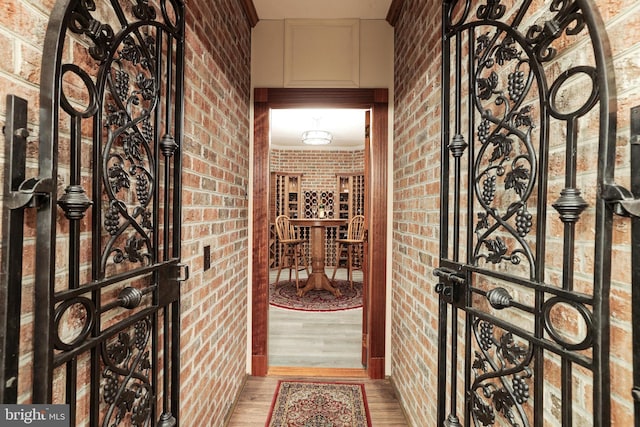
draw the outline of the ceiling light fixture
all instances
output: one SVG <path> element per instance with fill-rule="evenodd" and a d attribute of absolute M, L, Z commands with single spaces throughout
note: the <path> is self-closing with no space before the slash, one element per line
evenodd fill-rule
<path fill-rule="evenodd" d="M 303 132 L 302 137 L 302 143 L 310 145 L 324 145 L 329 144 L 332 140 L 332 135 L 330 132 L 322 130 L 311 130 Z"/>

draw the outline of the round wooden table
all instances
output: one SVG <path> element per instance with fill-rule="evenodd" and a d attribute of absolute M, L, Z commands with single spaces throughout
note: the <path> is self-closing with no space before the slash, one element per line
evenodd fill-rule
<path fill-rule="evenodd" d="M 340 290 L 333 287 L 325 272 L 325 231 L 326 227 L 336 227 L 347 224 L 347 219 L 309 218 L 304 219 L 290 219 L 291 224 L 298 226 L 310 227 L 311 231 L 311 249 L 312 271 L 310 274 L 305 287 L 298 291 L 298 295 L 302 296 L 307 292 L 314 289 L 325 289 L 332 293 L 337 297 L 341 296 Z"/>

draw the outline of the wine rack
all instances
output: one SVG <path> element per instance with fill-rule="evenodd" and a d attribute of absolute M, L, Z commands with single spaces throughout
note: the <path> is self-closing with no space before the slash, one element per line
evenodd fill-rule
<path fill-rule="evenodd" d="M 354 215 L 365 215 L 365 181 L 363 173 L 350 174 L 336 174 L 337 181 L 336 200 L 337 207 L 336 210 L 336 217 L 342 219 L 350 220 Z M 336 238 L 347 238 L 347 224 L 338 229 Z M 360 248 L 355 254 L 355 258 L 354 262 L 359 265 L 362 256 Z M 346 265 L 346 258 L 335 261 L 335 247 L 333 248 L 334 256 L 334 264 L 339 261 L 342 265 Z"/>
<path fill-rule="evenodd" d="M 325 208 L 325 218 L 334 218 L 334 191 L 314 191 L 305 191 L 303 198 L 303 218 L 312 218 L 317 217 L 317 212 L 314 213 L 313 206 L 318 207 L 323 204 Z"/>
<path fill-rule="evenodd" d="M 325 218 L 334 218 L 335 207 L 333 191 L 322 191 L 310 190 L 303 193 L 303 206 L 302 210 L 305 218 L 313 218 L 317 217 L 317 212 L 314 212 L 314 206 L 318 207 L 323 204 L 325 208 Z M 335 240 L 337 233 L 337 227 L 326 227 L 325 246 L 325 266 L 331 266 L 335 265 L 335 255 L 336 249 L 335 244 Z M 308 238 L 310 231 L 309 227 L 300 227 L 301 233 Z"/>
<path fill-rule="evenodd" d="M 277 216 L 282 215 L 286 215 L 293 219 L 302 217 L 301 212 L 300 193 L 302 174 L 293 174 L 278 172 L 272 172 L 270 178 L 270 188 L 271 192 L 270 205 L 270 229 L 269 250 L 270 268 L 278 267 L 280 254 L 280 246 L 277 240 L 277 236 L 274 223 Z"/>

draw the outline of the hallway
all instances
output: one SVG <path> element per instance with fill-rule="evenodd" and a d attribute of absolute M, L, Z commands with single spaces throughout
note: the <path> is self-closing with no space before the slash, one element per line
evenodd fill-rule
<path fill-rule="evenodd" d="M 365 383 L 373 425 L 442 426 L 448 418 L 464 425 L 506 425 L 624 427 L 638 424 L 640 379 L 640 270 L 640 178 L 640 57 L 640 0 L 365 0 L 361 2 L 294 0 L 7 0 L 1 20 L 0 114 L 5 140 L 0 166 L 4 170 L 0 256 L 0 399 L 4 404 L 68 404 L 70 424 L 79 427 L 106 425 L 263 426 L 279 378 L 324 378 Z M 281 143 L 268 134 L 274 109 L 301 108 L 356 108 L 369 112 L 362 172 L 365 187 L 367 293 L 365 308 L 338 314 L 288 313 L 268 307 L 270 228 L 270 147 Z M 286 172 L 310 176 L 320 169 L 312 159 L 333 150 L 331 175 L 313 188 L 342 188 L 338 174 L 356 163 L 339 146 L 338 131 L 324 151 L 302 143 L 313 124 L 295 137 L 301 153 Z M 302 205 L 303 185 L 279 202 Z M 360 366 L 363 336 L 369 377 Z"/>

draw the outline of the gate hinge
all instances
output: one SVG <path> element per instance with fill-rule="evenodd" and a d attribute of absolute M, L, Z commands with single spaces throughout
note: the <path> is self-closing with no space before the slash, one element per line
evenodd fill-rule
<path fill-rule="evenodd" d="M 640 217 L 640 199 L 636 199 L 630 191 L 619 185 L 613 184 L 604 186 L 602 196 L 603 200 L 612 205 L 614 213 L 620 216 L 627 217 Z"/>
<path fill-rule="evenodd" d="M 31 178 L 21 183 L 17 191 L 12 191 L 5 195 L 5 202 L 7 207 L 12 210 L 22 208 L 27 206 L 32 207 L 36 207 L 36 196 L 44 196 L 52 194 L 54 187 L 53 179 L 49 178 Z"/>

